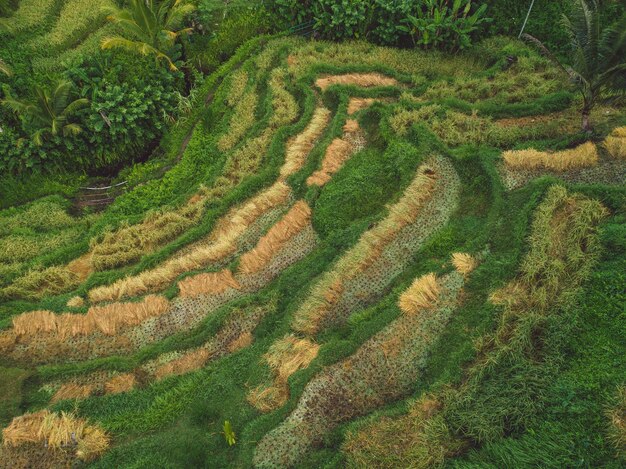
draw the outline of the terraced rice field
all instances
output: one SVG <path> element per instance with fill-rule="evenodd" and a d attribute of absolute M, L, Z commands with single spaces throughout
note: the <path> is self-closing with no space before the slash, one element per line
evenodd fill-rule
<path fill-rule="evenodd" d="M 605 109 L 598 122 L 608 129 L 606 142 L 587 141 L 573 129 L 577 99 L 562 88 L 559 73 L 529 49 L 513 67 L 503 67 L 507 53 L 443 55 L 377 47 L 362 42 L 338 44 L 287 38 L 253 40 L 217 73 L 223 76 L 178 165 L 150 186 L 173 188 L 174 200 L 153 202 L 151 210 L 128 218 L 116 217 L 116 206 L 142 199 L 142 186 L 124 195 L 102 215 L 70 217 L 62 200 L 51 198 L 0 213 L 0 352 L 4 374 L 15 377 L 5 391 L 13 400 L 2 413 L 4 428 L 0 467 L 207 467 L 304 467 L 427 467 L 457 463 L 475 467 L 507 467 L 505 454 L 517 443 L 535 447 L 522 437 L 548 405 L 553 378 L 563 371 L 561 337 L 553 330 L 580 309 L 581 293 L 602 294 L 585 285 L 609 262 L 602 253 L 612 248 L 624 266 L 624 245 L 610 231 L 623 233 L 626 196 L 625 117 L 620 109 Z M 49 36 L 60 47 L 87 33 L 82 26 L 58 38 L 67 11 L 63 10 Z M 236 444 L 226 444 L 227 427 L 235 430 Z M 608 289 L 618 288 L 623 277 L 606 280 Z M 558 447 L 572 460 L 576 450 Z M 618 303 L 606 315 L 620 314 Z"/>

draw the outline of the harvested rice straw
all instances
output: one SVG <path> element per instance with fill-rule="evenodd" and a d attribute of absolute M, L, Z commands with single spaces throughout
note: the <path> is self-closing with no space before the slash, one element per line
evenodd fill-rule
<path fill-rule="evenodd" d="M 289 398 L 288 378 L 297 371 L 308 367 L 311 362 L 317 357 L 319 350 L 319 345 L 308 339 L 302 339 L 289 334 L 275 342 L 263 357 L 276 376 L 271 386 L 261 385 L 249 392 L 247 398 L 249 403 L 262 412 L 269 412 L 282 406 Z"/>
<path fill-rule="evenodd" d="M 348 119 L 344 125 L 343 129 L 344 133 L 355 133 L 359 131 L 360 129 L 358 121 L 353 119 Z"/>
<path fill-rule="evenodd" d="M 350 115 L 352 115 L 358 112 L 371 106 L 377 100 L 373 98 L 365 98 L 351 97 L 349 101 L 347 113 Z"/>
<path fill-rule="evenodd" d="M 150 317 L 162 315 L 169 307 L 169 301 L 162 296 L 148 295 L 142 302 L 134 303 L 113 303 L 108 305 L 91 307 L 86 315 L 66 313 L 58 315 L 48 311 L 35 311 L 19 315 L 13 319 L 14 332 L 18 336 L 26 336 L 33 337 L 40 333 L 53 333 L 62 339 L 82 335 L 88 335 L 98 331 L 108 335 L 113 335 L 117 333 L 118 329 L 124 326 L 133 326 L 138 324 Z"/>
<path fill-rule="evenodd" d="M 69 307 L 76 308 L 82 307 L 84 305 L 84 301 L 82 297 L 78 296 L 74 296 L 76 297 L 73 297 L 69 300 L 68 301 L 66 305 Z"/>
<path fill-rule="evenodd" d="M 89 297 L 92 302 L 109 301 L 134 296 L 165 287 L 170 284 L 180 275 L 186 272 L 205 268 L 212 263 L 220 261 L 235 253 L 237 249 L 236 241 L 245 231 L 253 223 L 270 210 L 287 202 L 291 193 L 289 186 L 282 182 L 278 182 L 249 201 L 241 207 L 233 209 L 219 221 L 209 238 L 213 242 L 208 245 L 199 245 L 186 254 L 170 259 L 162 265 L 134 276 L 121 279 L 110 285 L 95 288 L 89 292 Z"/>
<path fill-rule="evenodd" d="M 319 351 L 319 345 L 306 338 L 302 339 L 292 335 L 288 335 L 275 342 L 264 356 L 264 358 L 270 367 L 275 372 L 277 379 L 281 382 L 286 382 L 289 377 L 297 371 L 307 367 L 316 358 Z"/>
<path fill-rule="evenodd" d="M 280 171 L 280 179 L 283 180 L 301 169 L 307 157 L 313 148 L 315 143 L 321 136 L 330 119 L 331 112 L 327 109 L 323 107 L 318 107 L 314 112 L 310 122 L 305 130 L 288 142 L 284 163 Z"/>
<path fill-rule="evenodd" d="M 291 189 L 286 183 L 279 181 L 263 192 L 251 199 L 245 205 L 236 208 L 232 210 L 218 222 L 211 238 L 217 240 L 224 237 L 231 238 L 235 238 L 239 236 L 253 223 L 266 212 L 287 202 L 291 194 Z"/>
<path fill-rule="evenodd" d="M 614 129 L 610 135 L 605 139 L 604 146 L 610 155 L 616 158 L 626 160 L 626 126 Z"/>
<path fill-rule="evenodd" d="M 538 151 L 533 149 L 523 150 L 513 150 L 504 152 L 502 156 L 507 166 L 516 169 L 522 169 L 531 170 L 540 168 L 556 171 L 566 171 L 574 169 L 595 166 L 599 159 L 596 146 L 591 142 L 587 142 L 573 149 L 550 153 Z"/>
<path fill-rule="evenodd" d="M 92 316 L 99 330 L 108 335 L 115 335 L 120 327 L 137 325 L 151 317 L 159 316 L 166 312 L 169 308 L 169 302 L 165 297 L 153 295 L 149 295 L 144 298 L 142 302 L 134 303 L 114 303 L 103 306 L 93 306 L 88 312 L 88 316 Z"/>
<path fill-rule="evenodd" d="M 93 393 L 94 389 L 94 385 L 80 385 L 72 383 L 68 383 L 63 385 L 58 389 L 54 395 L 51 400 L 52 404 L 62 400 L 75 399 L 83 399 L 89 397 Z"/>
<path fill-rule="evenodd" d="M 207 362 L 211 355 L 211 352 L 205 348 L 200 348 L 184 354 L 178 358 L 162 365 L 156 369 L 154 374 L 156 380 L 160 380 L 166 377 L 174 375 L 180 375 L 200 369 Z"/>
<path fill-rule="evenodd" d="M 615 128 L 611 133 L 611 136 L 618 138 L 626 138 L 626 126 L 622 126 L 624 127 Z"/>
<path fill-rule="evenodd" d="M 82 459 L 91 460 L 106 450 L 109 445 L 109 437 L 105 432 L 96 426 L 87 424 L 85 420 L 77 418 L 73 415 L 63 412 L 59 415 L 46 410 L 37 412 L 14 418 L 9 426 L 3 430 L 3 442 L 5 446 L 17 447 L 27 443 L 38 443 L 45 444 L 47 448 L 54 449 L 71 446 L 77 444 L 76 456 Z"/>
<path fill-rule="evenodd" d="M 422 276 L 414 281 L 410 287 L 400 296 L 398 304 L 399 308 L 406 314 L 413 315 L 424 309 L 432 308 L 438 299 L 440 291 L 440 287 L 438 284 L 437 279 L 434 273 L 430 273 Z"/>
<path fill-rule="evenodd" d="M 464 275 L 470 274 L 478 265 L 478 261 L 472 256 L 468 254 L 464 253 L 452 253 L 452 263 L 457 271 L 458 272 Z"/>
<path fill-rule="evenodd" d="M 324 274 L 322 278 L 313 288 L 312 292 L 301 307 L 297 311 L 292 323 L 292 328 L 297 331 L 309 335 L 315 335 L 324 319 L 343 293 L 344 282 L 348 281 L 371 266 L 382 253 L 384 249 L 404 227 L 414 222 L 418 214 L 426 202 L 433 194 L 436 185 L 437 175 L 428 165 L 422 165 L 399 201 L 390 208 L 388 216 L 379 224 L 362 235 L 357 244 L 343 255 L 332 270 Z"/>
<path fill-rule="evenodd" d="M 268 232 L 265 236 L 262 237 L 254 248 L 241 256 L 239 267 L 239 272 L 245 274 L 252 274 L 260 271 L 267 266 L 275 254 L 279 252 L 290 239 L 302 231 L 303 228 L 310 224 L 311 214 L 311 210 L 305 201 L 300 200 L 296 203 L 283 218 L 276 223 Z"/>
<path fill-rule="evenodd" d="M 53 312 L 39 310 L 21 314 L 13 318 L 12 320 L 14 331 L 17 336 L 26 335 L 34 335 L 38 333 L 44 333 L 55 332 L 57 328 L 56 320 L 56 316 Z"/>
<path fill-rule="evenodd" d="M 187 297 L 208 294 L 217 294 L 222 293 L 230 288 L 237 289 L 242 288 L 229 269 L 225 269 L 219 272 L 204 273 L 186 278 L 178 283 L 181 297 Z"/>
<path fill-rule="evenodd" d="M 116 394 L 130 391 L 136 387 L 137 381 L 135 375 L 131 373 L 125 373 L 113 377 L 105 383 L 104 388 L 106 394 Z"/>
<path fill-rule="evenodd" d="M 87 279 L 93 271 L 92 260 L 92 253 L 86 253 L 86 254 L 72 261 L 67 265 L 67 269 L 72 272 L 76 274 L 78 278 L 81 282 Z"/>
<path fill-rule="evenodd" d="M 361 87 L 395 86 L 400 84 L 395 78 L 385 76 L 379 73 L 357 73 L 353 74 L 335 75 L 316 79 L 316 86 L 325 91 L 329 86 L 336 85 L 353 85 Z"/>
<path fill-rule="evenodd" d="M 253 336 L 251 332 L 248 331 L 243 333 L 238 337 L 231 341 L 226 347 L 229 353 L 235 352 L 251 345 L 253 341 Z"/>
<path fill-rule="evenodd" d="M 331 180 L 333 174 L 339 170 L 348 159 L 354 150 L 353 144 L 348 140 L 336 138 L 331 143 L 327 149 L 322 162 L 322 168 L 311 175 L 307 180 L 307 185 L 310 186 L 315 185 L 322 186 Z"/>

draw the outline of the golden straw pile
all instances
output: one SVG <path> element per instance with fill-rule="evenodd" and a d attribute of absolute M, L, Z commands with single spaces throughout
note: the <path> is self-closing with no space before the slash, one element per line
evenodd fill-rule
<path fill-rule="evenodd" d="M 180 357 L 164 364 L 158 367 L 155 371 L 155 379 L 160 380 L 171 375 L 181 375 L 201 368 L 207 361 L 210 358 L 211 354 L 209 350 L 205 348 L 200 348 L 184 354 Z"/>
<path fill-rule="evenodd" d="M 507 166 L 516 169 L 534 170 L 535 169 L 546 169 L 556 171 L 566 171 L 580 168 L 591 167 L 597 165 L 599 158 L 596 146 L 591 142 L 587 142 L 573 149 L 556 152 L 542 152 L 534 149 L 520 150 L 512 150 L 504 152 L 502 156 Z"/>
<path fill-rule="evenodd" d="M 286 152 L 285 161 L 280 172 L 281 180 L 295 173 L 301 169 L 307 157 L 322 134 L 330 119 L 331 112 L 324 107 L 320 107 L 315 110 L 310 122 L 306 129 L 296 137 L 289 141 Z"/>
<path fill-rule="evenodd" d="M 54 403 L 62 400 L 73 399 L 83 399 L 89 397 L 93 393 L 94 389 L 94 385 L 80 385 L 72 383 L 68 383 L 61 386 L 56 392 L 53 396 L 51 402 Z"/>
<path fill-rule="evenodd" d="M 81 335 L 89 335 L 98 331 L 108 335 L 114 335 L 121 327 L 138 325 L 148 318 L 161 315 L 169 309 L 169 301 L 161 296 L 149 295 L 140 302 L 132 303 L 114 303 L 102 306 L 92 306 L 86 315 L 66 313 L 57 315 L 49 311 L 35 311 L 22 314 L 13 318 L 13 331 L 18 336 L 34 336 L 41 333 L 52 333 L 57 335 L 61 338 L 73 337 Z"/>
<path fill-rule="evenodd" d="M 361 87 L 397 86 L 399 83 L 396 79 L 377 73 L 356 73 L 354 74 L 335 75 L 331 76 L 318 78 L 315 83 L 320 89 L 325 90 L 330 86 L 335 85 L 353 85 Z"/>
<path fill-rule="evenodd" d="M 203 294 L 217 294 L 222 293 L 230 288 L 235 289 L 240 289 L 241 287 L 230 270 L 225 269 L 219 272 L 204 273 L 186 278 L 178 283 L 181 297 L 186 297 L 195 296 Z"/>
<path fill-rule="evenodd" d="M 307 203 L 301 200 L 296 203 L 285 216 L 270 229 L 267 234 L 260 239 L 255 248 L 241 256 L 239 267 L 239 272 L 246 274 L 252 274 L 260 271 L 267 266 L 275 254 L 280 251 L 289 240 L 299 233 L 310 224 L 311 214 L 311 210 Z"/>
<path fill-rule="evenodd" d="M 410 287 L 400 296 L 398 305 L 402 312 L 406 314 L 413 315 L 424 309 L 428 309 L 434 306 L 439 298 L 440 288 L 434 273 L 430 273 L 420 277 L 414 281 Z"/>
<path fill-rule="evenodd" d="M 610 155 L 614 157 L 619 159 L 626 160 L 626 126 L 624 127 L 617 128 L 605 139 L 604 146 Z"/>
<path fill-rule="evenodd" d="M 351 97 L 349 101 L 348 107 L 347 111 L 349 115 L 355 114 L 355 113 L 367 108 L 371 106 L 375 102 L 379 100 L 372 98 L 367 98 Z"/>
<path fill-rule="evenodd" d="M 331 180 L 333 174 L 337 172 L 349 158 L 353 151 L 353 146 L 351 142 L 344 139 L 336 138 L 331 143 L 326 150 L 321 169 L 313 173 L 307 180 L 307 186 L 315 185 L 322 186 Z"/>
<path fill-rule="evenodd" d="M 73 415 L 63 412 L 59 415 L 45 410 L 14 418 L 10 425 L 2 431 L 4 446 L 18 447 L 26 443 L 38 443 L 45 444 L 48 449 L 57 449 L 76 446 L 76 456 L 81 459 L 89 461 L 101 454 L 109 447 L 109 437 L 103 430 L 96 426 L 87 424 L 85 420 L 77 418 Z"/>
<path fill-rule="evenodd" d="M 104 388 L 106 394 L 116 394 L 129 391 L 133 389 L 137 386 L 137 381 L 135 375 L 131 373 L 125 373 L 113 377 L 105 383 Z"/>
<path fill-rule="evenodd" d="M 466 253 L 452 253 L 452 263 L 456 270 L 460 273 L 464 275 L 469 275 L 478 265 L 478 261 L 472 256 Z"/>

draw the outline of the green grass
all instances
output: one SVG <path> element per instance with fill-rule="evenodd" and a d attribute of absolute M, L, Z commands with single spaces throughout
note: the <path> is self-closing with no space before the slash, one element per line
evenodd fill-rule
<path fill-rule="evenodd" d="M 480 259 L 480 265 L 466 280 L 457 309 L 431 349 L 418 380 L 398 399 L 384 400 L 373 413 L 348 421 L 324 435 L 321 444 L 298 461 L 300 467 L 345 467 L 350 458 L 341 450 L 347 435 L 387 418 L 403 419 L 415 399 L 432 392 L 444 402 L 438 418 L 448 427 L 444 436 L 462 445 L 462 454 L 446 454 L 445 467 L 621 467 L 609 438 L 606 410 L 614 401 L 617 387 L 624 384 L 626 346 L 623 339 L 626 236 L 624 187 L 566 184 L 567 194 L 553 187 L 559 180 L 543 177 L 513 192 L 505 192 L 497 170 L 501 149 L 526 145 L 567 146 L 582 136 L 561 130 L 560 121 L 528 127 L 497 127 L 497 118 L 544 115 L 577 105 L 555 70 L 524 45 L 496 40 L 455 56 L 375 47 L 361 42 L 338 44 L 287 38 L 255 38 L 204 82 L 186 120 L 171 130 L 159 145 L 162 158 L 126 170 L 136 185 L 99 216 L 77 217 L 68 214 L 69 202 L 59 195 L 0 211 L 0 261 L 10 283 L 28 269 L 63 265 L 88 251 L 90 242 L 129 224 L 142 237 L 141 224 L 152 211 L 177 211 L 202 183 L 210 195 L 199 216 L 146 250 L 134 253 L 113 233 L 109 244 L 119 241 L 132 259 L 124 266 L 113 263 L 80 284 L 53 282 L 43 296 L 0 303 L 0 327 L 8 329 L 12 315 L 41 308 L 63 313 L 68 298 L 156 266 L 210 233 L 219 217 L 273 184 L 278 176 L 288 140 L 306 128 L 316 106 L 323 103 L 334 116 L 300 171 L 287 179 L 295 200 L 305 199 L 313 211 L 312 223 L 320 241 L 311 253 L 285 270 L 270 284 L 207 314 L 199 325 L 125 354 L 31 367 L 0 357 L 0 416 L 3 426 L 25 411 L 48 407 L 57 411 L 74 411 L 112 433 L 113 447 L 90 467 L 251 467 L 258 443 L 296 409 L 307 385 L 328 367 L 344 360 L 398 317 L 397 298 L 415 278 L 430 272 L 447 274 L 452 252 L 467 252 Z M 321 348 L 315 361 L 289 378 L 289 401 L 282 407 L 264 415 L 245 401 L 249 390 L 273 378 L 262 357 L 274 342 L 288 333 L 296 312 L 324 273 L 387 213 L 387 208 L 399 199 L 421 163 L 436 153 L 452 163 L 461 181 L 460 201 L 448 223 L 408 258 L 407 267 L 388 283 L 380 299 L 351 313 L 346 322 L 325 328 L 316 338 Z M 236 315 L 261 307 L 268 311 L 253 332 L 253 345 L 212 361 L 197 371 L 156 381 L 127 393 L 50 404 L 54 384 L 104 371 L 130 373 L 149 361 L 206 344 Z M 331 140 L 342 135 L 350 96 L 386 98 L 356 116 L 367 138 L 366 147 L 352 156 L 323 188 L 306 186 L 306 179 L 317 169 Z M 48 194 L 73 195 L 79 183 L 69 177 L 38 177 L 0 189 L 4 208 Z M 370 72 L 386 73 L 403 83 L 399 88 L 330 87 L 324 94 L 311 88 L 319 74 Z M 496 307 L 488 300 L 491 293 L 517 278 L 528 290 L 527 307 Z M 578 208 L 557 240 L 544 236 L 559 223 L 551 218 L 566 199 Z M 596 234 L 585 225 L 601 213 L 599 201 L 611 211 Z M 221 431 L 227 419 L 237 434 L 237 445 L 228 446 Z M 500 67 L 511 52 L 520 56 L 517 64 L 505 71 Z M 599 124 L 599 133 L 608 132 L 617 118 L 609 116 Z M 475 348 L 478 339 L 497 341 L 501 348 Z M 190 131 L 192 139 L 179 160 L 178 149 Z M 39 289 L 41 273 L 25 278 Z M 451 441 L 433 439 L 444 452 Z M 172 285 L 164 294 L 173 299 L 178 290 Z"/>

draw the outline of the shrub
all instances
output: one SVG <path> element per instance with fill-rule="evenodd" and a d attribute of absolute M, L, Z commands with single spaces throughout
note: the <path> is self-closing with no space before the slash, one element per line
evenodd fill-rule
<path fill-rule="evenodd" d="M 322 37 L 335 40 L 354 39 L 369 39 L 380 44 L 393 45 L 412 43 L 425 48 L 435 47 L 456 50 L 469 47 L 471 35 L 487 20 L 484 16 L 485 5 L 474 9 L 471 0 L 461 2 L 446 0 L 423 0 L 418 2 L 407 0 L 311 0 L 304 2 L 289 0 L 271 0 L 270 5 L 271 10 L 282 22 L 285 27 L 313 22 L 316 30 Z"/>

